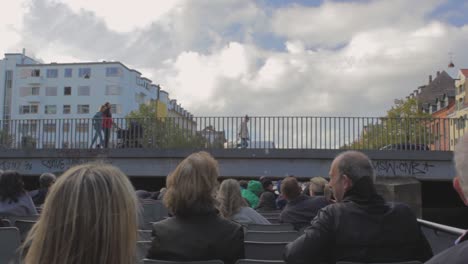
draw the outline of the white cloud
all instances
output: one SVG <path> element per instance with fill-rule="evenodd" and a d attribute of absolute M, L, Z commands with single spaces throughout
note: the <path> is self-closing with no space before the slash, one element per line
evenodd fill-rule
<path fill-rule="evenodd" d="M 339 2 L 325 1 L 325 3 L 317 7 L 305 7 L 296 5 L 280 9 L 275 12 L 272 22 L 272 27 L 275 33 L 288 38 L 299 39 L 312 46 L 334 46 L 345 43 L 356 33 L 374 28 L 391 27 L 404 27 L 408 28 L 421 26 L 425 15 L 434 8 L 434 6 L 441 0 L 419 0 L 415 1 L 397 0 L 388 1 L 386 0 L 377 0 L 368 2 Z"/>
<path fill-rule="evenodd" d="M 115 31 L 122 32 L 128 32 L 136 29 L 137 28 L 145 27 L 153 22 L 158 20 L 180 4 L 184 0 L 168 0 L 158 1 L 156 6 L 154 0 L 135 0 L 129 1 L 97 0 L 56 0 L 59 2 L 66 4 L 71 7 L 74 12 L 78 13 L 84 10 L 91 11 L 104 20 L 109 28 Z"/>
<path fill-rule="evenodd" d="M 187 110 L 197 115 L 334 115 L 380 115 L 393 104 L 393 99 L 404 97 L 427 81 L 427 76 L 445 68 L 448 61 L 448 52 L 453 51 L 455 64 L 460 67 L 467 66 L 468 54 L 465 47 L 468 40 L 468 26 L 456 27 L 426 18 L 440 0 L 420 1 L 368 1 L 356 3 L 327 1 L 319 7 L 304 7 L 296 5 L 271 11 L 257 2 L 242 0 L 223 0 L 175 1 L 171 7 L 145 2 L 144 11 L 157 9 L 166 10 L 158 15 L 132 20 L 142 6 L 116 3 L 116 12 L 104 8 L 111 2 L 99 3 L 81 0 L 54 2 L 47 0 L 34 0 L 28 14 L 20 24 L 21 41 L 16 47 L 19 51 L 23 47 L 48 62 L 117 60 L 140 71 L 162 86 Z M 283 42 L 274 44 L 285 49 L 274 50 L 263 48 L 256 44 L 279 40 Z M 121 16 L 127 17 L 118 21 L 112 20 Z"/>
<path fill-rule="evenodd" d="M 17 50 L 13 50 L 16 43 L 20 41 L 21 37 L 20 33 L 22 25 L 22 16 L 24 13 L 25 8 L 24 5 L 24 1 L 19 0 L 17 1 L 4 1 L 1 6 L 2 11 L 0 17 L 0 33 L 1 37 L 0 46 L 0 53 L 14 52 L 18 52 Z"/>

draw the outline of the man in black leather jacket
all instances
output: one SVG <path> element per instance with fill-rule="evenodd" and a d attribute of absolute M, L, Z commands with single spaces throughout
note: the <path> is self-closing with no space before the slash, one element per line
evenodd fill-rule
<path fill-rule="evenodd" d="M 377 194 L 374 185 L 375 175 L 371 161 L 365 154 L 354 151 L 347 151 L 336 157 L 331 166 L 330 175 L 330 182 L 336 202 L 320 210 L 316 218 L 312 220 L 310 227 L 306 229 L 304 234 L 286 246 L 284 258 L 287 263 L 334 263 L 338 261 L 373 262 L 392 262 L 412 260 L 426 261 L 433 255 L 429 244 L 419 228 L 416 218 L 408 206 L 401 204 L 387 204 L 381 196 Z"/>

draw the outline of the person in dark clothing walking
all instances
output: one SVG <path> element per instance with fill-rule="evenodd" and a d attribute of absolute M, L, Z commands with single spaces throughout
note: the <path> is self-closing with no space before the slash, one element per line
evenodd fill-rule
<path fill-rule="evenodd" d="M 104 148 L 108 148 L 109 141 L 110 137 L 110 133 L 112 126 L 112 119 L 111 106 L 109 102 L 106 102 L 104 105 L 103 118 L 102 126 L 104 131 Z"/>
<path fill-rule="evenodd" d="M 377 193 L 374 185 L 375 175 L 372 163 L 365 154 L 355 151 L 347 151 L 337 156 L 332 163 L 330 171 L 330 183 L 336 202 L 320 210 L 302 236 L 287 245 L 284 254 L 285 262 L 289 264 L 304 263 L 312 264 L 317 263 L 334 263 L 341 261 L 372 263 L 386 263 L 415 260 L 424 262 L 432 257 L 432 250 L 427 240 L 420 229 L 416 217 L 408 206 L 403 204 L 389 204 Z"/>
<path fill-rule="evenodd" d="M 98 137 L 99 139 L 99 143 L 95 146 L 99 149 L 103 142 L 102 136 L 103 124 L 103 113 L 106 108 L 106 106 L 102 105 L 93 117 L 92 122 L 93 127 L 94 131 L 94 136 L 91 143 L 90 148 L 92 148 L 94 144 L 95 142 L 96 144 Z"/>

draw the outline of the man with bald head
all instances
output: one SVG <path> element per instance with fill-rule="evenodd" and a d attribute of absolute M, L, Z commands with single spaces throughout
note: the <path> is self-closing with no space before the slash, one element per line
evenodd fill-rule
<path fill-rule="evenodd" d="M 336 202 L 320 210 L 302 236 L 287 245 L 284 256 L 286 263 L 334 263 L 338 261 L 371 262 L 393 262 L 415 260 L 426 261 L 433 255 L 429 244 L 420 229 L 415 216 L 409 207 L 403 204 L 389 204 L 377 193 L 374 185 L 375 175 L 371 161 L 365 154 L 355 151 L 347 151 L 337 156 L 332 163 L 329 174 L 330 178 L 330 183 Z"/>
<path fill-rule="evenodd" d="M 455 177 L 453 181 L 453 186 L 458 193 L 462 201 L 468 206 L 468 134 L 465 134 L 459 141 L 455 148 L 454 153 L 455 168 L 458 176 Z M 455 241 L 455 246 L 452 247 L 440 253 L 427 262 L 429 264 L 443 264 L 447 263 L 456 264 L 463 264 L 468 263 L 468 231 Z"/>

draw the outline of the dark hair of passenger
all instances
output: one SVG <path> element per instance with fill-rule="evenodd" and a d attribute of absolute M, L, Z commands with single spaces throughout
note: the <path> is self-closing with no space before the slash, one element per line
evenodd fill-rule
<path fill-rule="evenodd" d="M 300 195 L 302 190 L 301 189 L 297 180 L 295 177 L 288 176 L 282 181 L 281 186 L 281 192 L 288 200 L 292 200 L 296 198 Z"/>
<path fill-rule="evenodd" d="M 47 188 L 51 186 L 56 180 L 56 176 L 54 174 L 50 173 L 42 173 L 39 179 L 41 189 L 42 188 Z"/>
<path fill-rule="evenodd" d="M 240 187 L 244 189 L 247 189 L 248 185 L 248 182 L 245 180 L 240 180 L 239 183 Z"/>
<path fill-rule="evenodd" d="M 179 164 L 174 171 L 167 178 L 167 190 L 163 199 L 164 203 L 173 214 L 181 217 L 199 214 L 208 213 L 216 210 L 216 203 L 215 194 L 218 184 L 218 165 L 216 160 L 207 152 L 201 151 L 190 155 Z"/>
<path fill-rule="evenodd" d="M 7 170 L 2 173 L 0 177 L 0 199 L 2 202 L 10 200 L 10 203 L 14 202 L 14 203 L 18 202 L 18 198 L 25 193 L 24 187 L 24 183 L 21 176 L 17 171 Z"/>
<path fill-rule="evenodd" d="M 276 198 L 274 193 L 270 192 L 267 191 L 262 193 L 259 199 L 259 203 L 257 207 L 257 209 L 263 209 L 272 210 L 276 210 Z"/>

